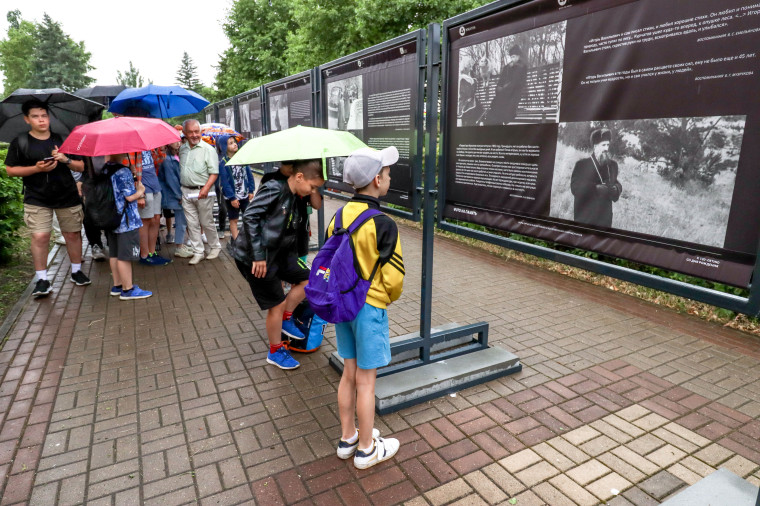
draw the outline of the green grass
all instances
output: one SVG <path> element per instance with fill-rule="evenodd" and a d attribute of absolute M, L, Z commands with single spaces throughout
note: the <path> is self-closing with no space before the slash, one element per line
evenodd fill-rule
<path fill-rule="evenodd" d="M 10 261 L 6 264 L 0 266 L 0 323 L 2 323 L 32 279 L 34 271 L 30 248 L 30 238 L 26 229 L 19 230 L 20 239 L 16 246 L 15 251 Z"/>

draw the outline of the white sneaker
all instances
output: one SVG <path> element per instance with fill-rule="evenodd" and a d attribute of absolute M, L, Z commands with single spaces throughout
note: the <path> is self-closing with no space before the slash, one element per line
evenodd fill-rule
<path fill-rule="evenodd" d="M 394 438 L 382 438 L 378 436 L 373 438 L 373 448 L 367 453 L 357 449 L 354 455 L 354 466 L 359 469 L 365 469 L 391 458 L 398 452 L 400 445 L 399 441 Z"/>
<path fill-rule="evenodd" d="M 202 242 L 205 244 L 209 243 L 208 242 L 205 232 L 203 233 L 202 234 Z"/>
<path fill-rule="evenodd" d="M 181 245 L 183 246 L 178 247 L 175 252 L 175 256 L 183 258 L 189 258 L 194 256 L 194 254 L 191 248 L 186 245 Z"/>
<path fill-rule="evenodd" d="M 225 237 L 225 231 L 221 230 L 222 231 L 218 231 L 218 238 L 220 239 L 224 239 Z"/>
<path fill-rule="evenodd" d="M 359 440 L 357 436 L 357 440 L 353 443 L 350 443 L 342 439 L 340 439 L 337 449 L 337 456 L 342 459 L 346 460 L 354 456 L 355 453 L 358 446 Z M 373 438 L 379 437 L 379 431 L 377 428 L 373 428 L 372 435 Z"/>
<path fill-rule="evenodd" d="M 191 265 L 195 265 L 199 263 L 204 259 L 204 255 L 202 254 L 194 254 L 190 260 L 189 263 Z"/>
<path fill-rule="evenodd" d="M 221 251 L 221 248 L 212 248 L 206 257 L 206 259 L 210 260 L 215 259 L 218 257 Z"/>
<path fill-rule="evenodd" d="M 102 248 L 98 245 L 92 245 L 91 250 L 91 252 L 93 260 L 105 260 L 107 257 L 104 252 Z"/>

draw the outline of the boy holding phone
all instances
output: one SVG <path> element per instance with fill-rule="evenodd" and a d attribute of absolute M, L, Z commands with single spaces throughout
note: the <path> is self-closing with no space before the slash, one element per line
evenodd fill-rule
<path fill-rule="evenodd" d="M 22 177 L 24 184 L 24 220 L 31 233 L 31 251 L 38 280 L 32 293 L 35 298 L 47 296 L 52 290 L 51 284 L 47 277 L 47 258 L 54 212 L 58 219 L 72 266 L 71 281 L 79 286 L 89 285 L 92 281 L 81 271 L 82 251 L 81 229 L 84 215 L 77 187 L 70 171 L 80 172 L 84 171 L 84 162 L 76 157 L 70 157 L 57 151 L 64 139 L 50 131 L 50 121 L 47 104 L 37 99 L 30 99 L 22 105 L 24 120 L 30 127 L 30 131 L 19 136 L 10 143 L 5 163 L 8 175 L 12 177 Z"/>

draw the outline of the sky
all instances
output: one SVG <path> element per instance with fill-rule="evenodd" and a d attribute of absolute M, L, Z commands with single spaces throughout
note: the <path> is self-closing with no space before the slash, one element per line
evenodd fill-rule
<path fill-rule="evenodd" d="M 129 60 L 139 71 L 147 86 L 149 78 L 156 85 L 176 85 L 176 73 L 180 66 L 183 52 L 187 52 L 196 66 L 199 79 L 207 86 L 212 86 L 221 54 L 230 46 L 222 28 L 222 23 L 233 0 L 218 0 L 214 2 L 202 2 L 198 0 L 131 0 L 120 2 L 109 0 L 1 0 L 0 5 L 0 38 L 5 38 L 8 30 L 7 12 L 17 9 L 21 11 L 23 19 L 41 23 L 44 12 L 61 24 L 63 31 L 76 42 L 84 41 L 86 50 L 91 53 L 90 64 L 96 68 L 87 74 L 96 80 L 92 85 L 104 85 L 117 84 L 117 71 L 124 73 L 129 69 Z"/>

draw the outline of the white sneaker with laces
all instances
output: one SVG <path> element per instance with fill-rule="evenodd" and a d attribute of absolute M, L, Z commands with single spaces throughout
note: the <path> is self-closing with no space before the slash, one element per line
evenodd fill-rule
<path fill-rule="evenodd" d="M 221 248 L 215 248 L 210 250 L 210 251 L 206 257 L 206 259 L 210 260 L 215 259 L 218 257 L 221 251 Z"/>
<path fill-rule="evenodd" d="M 337 456 L 341 459 L 345 460 L 353 457 L 355 453 L 358 446 L 359 440 L 357 435 L 357 439 L 354 443 L 350 443 L 346 440 L 340 439 L 337 449 Z M 372 433 L 373 438 L 379 437 L 379 431 L 377 428 L 373 428 Z"/>
<path fill-rule="evenodd" d="M 398 452 L 400 445 L 399 441 L 394 438 L 382 438 L 378 436 L 373 438 L 373 444 L 372 449 L 367 452 L 357 449 L 354 455 L 354 466 L 359 469 L 366 469 L 391 458 Z"/>
<path fill-rule="evenodd" d="M 190 260 L 189 263 L 191 265 L 195 265 L 199 263 L 204 259 L 204 255 L 202 254 L 194 254 Z"/>
<path fill-rule="evenodd" d="M 175 252 L 175 256 L 183 258 L 190 258 L 194 256 L 194 254 L 191 248 L 186 245 L 181 245 L 183 246 L 178 247 Z"/>

